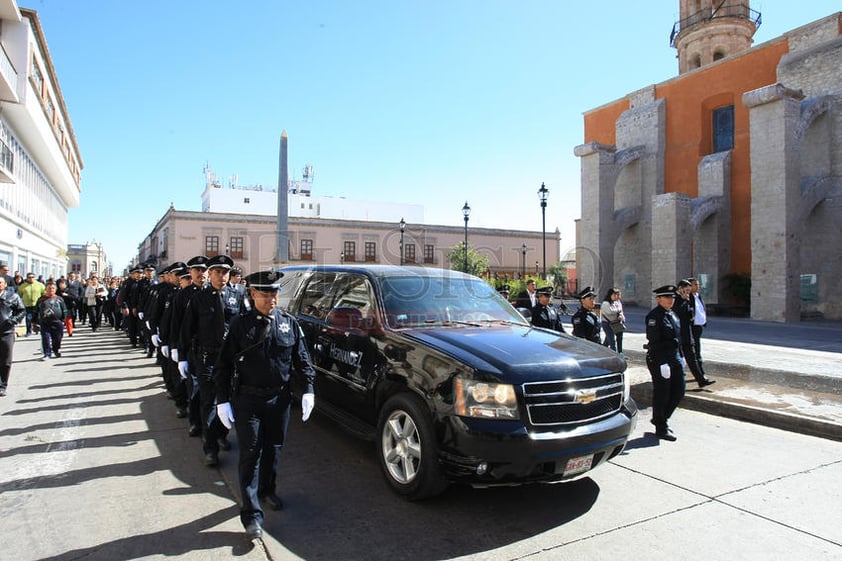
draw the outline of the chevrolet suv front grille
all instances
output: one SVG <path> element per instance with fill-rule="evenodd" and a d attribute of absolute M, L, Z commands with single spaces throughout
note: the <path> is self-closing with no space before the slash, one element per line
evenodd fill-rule
<path fill-rule="evenodd" d="M 535 426 L 560 425 L 568 425 L 592 422 L 608 416 L 618 411 L 622 407 L 623 384 L 623 373 L 610 373 L 603 375 L 586 378 L 527 383 L 523 384 L 523 395 L 530 423 Z"/>

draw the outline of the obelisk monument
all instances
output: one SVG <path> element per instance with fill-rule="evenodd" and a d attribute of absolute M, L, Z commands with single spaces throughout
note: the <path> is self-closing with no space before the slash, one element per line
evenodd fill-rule
<path fill-rule="evenodd" d="M 277 195 L 277 217 L 275 265 L 285 264 L 289 263 L 289 243 L 288 220 L 288 139 L 287 132 L 283 130 L 281 136 L 279 154 L 279 169 Z"/>

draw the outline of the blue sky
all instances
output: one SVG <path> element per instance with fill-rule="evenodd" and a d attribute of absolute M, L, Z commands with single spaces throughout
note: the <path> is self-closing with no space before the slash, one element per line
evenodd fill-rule
<path fill-rule="evenodd" d="M 677 75 L 676 51 L 669 46 L 669 35 L 678 14 L 678 0 L 591 3 L 554 0 L 295 0 L 223 1 L 33 0 L 19 4 L 38 11 L 84 162 L 80 207 L 70 210 L 70 243 L 101 241 L 118 271 L 135 255 L 138 246 L 173 202 L 178 210 L 200 210 L 206 162 L 223 180 L 238 174 L 240 184 L 277 185 L 279 137 L 284 128 L 289 134 L 289 171 L 298 180 L 305 163 L 315 166 L 314 194 L 424 205 L 426 223 L 461 226 L 464 201 L 472 207 L 469 226 L 541 231 L 541 215 L 537 191 L 543 181 L 548 186 L 547 231 L 561 230 L 563 251 L 574 246 L 574 219 L 580 216 L 579 163 L 572 149 L 583 141 L 583 112 Z M 839 10 L 839 2 L 767 0 L 750 4 L 763 14 L 755 45 Z"/>

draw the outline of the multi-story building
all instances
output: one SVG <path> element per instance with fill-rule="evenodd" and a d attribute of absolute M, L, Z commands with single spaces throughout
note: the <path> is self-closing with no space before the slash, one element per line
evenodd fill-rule
<path fill-rule="evenodd" d="M 67 270 L 68 209 L 79 205 L 82 160 L 43 32 L 36 12 L 18 7 L 14 0 L 0 0 L 0 259 L 9 263 L 10 270 L 57 278 Z"/>
<path fill-rule="evenodd" d="M 837 247 L 842 237 L 842 47 L 842 13 L 836 13 L 757 46 L 750 45 L 761 16 L 742 1 L 680 0 L 681 20 L 674 26 L 671 42 L 677 48 L 680 75 L 584 113 L 584 143 L 573 151 L 581 158 L 582 215 L 577 228 L 577 272 L 580 282 L 600 287 L 600 293 L 613 284 L 623 289 L 624 299 L 647 305 L 652 302 L 651 289 L 692 275 L 700 279 L 703 293 L 711 307 L 749 305 L 752 319 L 795 322 L 807 314 L 842 319 L 842 268 Z M 740 302 L 735 281 L 750 279 L 749 302 Z"/>
<path fill-rule="evenodd" d="M 92 241 L 85 244 L 69 244 L 67 247 L 67 272 L 74 272 L 86 278 L 95 273 L 102 277 L 109 276 L 112 274 L 111 267 L 108 262 L 107 255 L 102 244 L 96 241 Z"/>

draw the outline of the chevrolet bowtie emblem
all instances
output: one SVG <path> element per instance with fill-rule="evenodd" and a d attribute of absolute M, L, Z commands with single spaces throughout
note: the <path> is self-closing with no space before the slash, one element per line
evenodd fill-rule
<path fill-rule="evenodd" d="M 596 391 L 592 390 L 579 390 L 575 392 L 574 401 L 575 403 L 588 404 L 596 399 Z"/>

